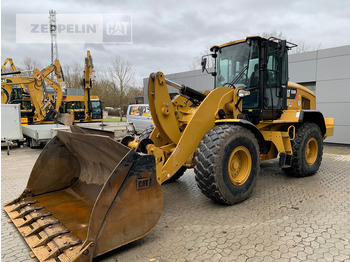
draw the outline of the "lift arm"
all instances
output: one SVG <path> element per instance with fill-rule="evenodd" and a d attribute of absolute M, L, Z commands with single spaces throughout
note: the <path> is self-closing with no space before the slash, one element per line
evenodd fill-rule
<path fill-rule="evenodd" d="M 227 115 L 237 114 L 234 106 L 237 102 L 237 93 L 240 89 L 233 89 L 229 87 L 220 87 L 207 94 L 195 90 L 185 86 L 179 85 L 172 81 L 165 78 L 163 72 L 157 72 L 150 75 L 148 88 L 149 104 L 155 128 L 149 138 L 137 142 L 130 139 L 124 139 L 121 141 L 130 147 L 155 156 L 156 161 L 157 181 L 161 184 L 170 178 L 184 165 L 192 165 L 193 155 L 197 148 L 203 136 L 215 125 L 216 121 L 220 119 L 220 112 L 222 111 Z M 180 90 L 179 95 L 172 100 L 169 95 L 167 85 L 170 85 Z"/>

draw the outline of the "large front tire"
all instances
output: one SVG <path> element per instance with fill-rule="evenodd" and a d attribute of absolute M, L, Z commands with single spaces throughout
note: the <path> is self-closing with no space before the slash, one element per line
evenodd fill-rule
<path fill-rule="evenodd" d="M 230 205 L 240 202 L 248 198 L 252 192 L 258 175 L 260 171 L 260 157 L 258 143 L 253 133 L 244 127 L 226 124 L 216 126 L 209 131 L 202 139 L 195 154 L 194 165 L 195 176 L 198 186 L 203 194 L 217 202 Z"/>
<path fill-rule="evenodd" d="M 309 176 L 315 174 L 318 170 L 321 164 L 323 152 L 323 137 L 319 127 L 313 123 L 304 123 L 298 128 L 296 132 L 295 138 L 292 142 L 291 140 L 293 153 L 292 163 L 291 167 L 283 169 L 286 174 L 296 177 L 304 177 Z"/>

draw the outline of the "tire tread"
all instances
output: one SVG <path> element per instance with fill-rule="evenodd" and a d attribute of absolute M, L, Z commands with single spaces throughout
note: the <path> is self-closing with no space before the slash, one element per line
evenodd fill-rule
<path fill-rule="evenodd" d="M 242 198 L 238 197 L 235 201 L 231 201 L 225 198 L 220 189 L 215 177 L 215 170 L 219 164 L 217 160 L 219 156 L 220 148 L 226 139 L 228 139 L 233 133 L 247 137 L 252 140 L 255 145 L 257 152 L 259 152 L 258 143 L 253 133 L 243 127 L 225 124 L 216 126 L 209 131 L 207 133 L 202 139 L 195 153 L 194 167 L 196 183 L 204 195 L 212 199 L 217 202 L 230 205 L 243 201 L 246 197 Z M 260 162 L 258 165 L 258 174 L 260 169 Z"/>

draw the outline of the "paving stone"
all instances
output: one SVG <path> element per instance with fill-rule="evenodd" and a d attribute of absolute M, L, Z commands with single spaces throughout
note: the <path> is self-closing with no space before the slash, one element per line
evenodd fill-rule
<path fill-rule="evenodd" d="M 316 175 L 300 179 L 289 177 L 278 167 L 278 159 L 261 163 L 261 172 L 252 195 L 248 200 L 233 206 L 223 206 L 215 203 L 204 196 L 197 187 L 193 170 L 189 170 L 176 182 L 162 186 L 164 197 L 163 211 L 159 221 L 151 233 L 140 240 L 95 259 L 93 261 L 112 262 L 126 262 L 131 261 L 140 262 L 151 261 L 155 262 L 192 261 L 304 261 L 350 261 L 350 158 L 324 154 L 320 169 Z M 22 149 L 13 149 L 9 157 L 2 149 L 1 158 L 1 199 L 3 204 L 19 195 L 25 187 L 32 167 L 41 150 L 37 149 L 32 150 L 26 147 Z M 7 223 L 7 214 L 2 209 L 1 216 L 1 261 L 10 262 L 16 261 L 33 262 L 38 260 L 29 258 L 28 254 L 30 250 L 14 226 Z M 350 156 L 350 148 L 341 148 L 346 151 Z M 325 153 L 331 147 L 325 145 Z"/>

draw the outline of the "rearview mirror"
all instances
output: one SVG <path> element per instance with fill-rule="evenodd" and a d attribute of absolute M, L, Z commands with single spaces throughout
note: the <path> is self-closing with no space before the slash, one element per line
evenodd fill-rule
<path fill-rule="evenodd" d="M 203 57 L 202 56 L 201 65 L 202 69 L 202 73 L 206 70 L 207 58 Z"/>

